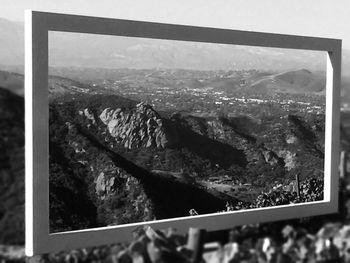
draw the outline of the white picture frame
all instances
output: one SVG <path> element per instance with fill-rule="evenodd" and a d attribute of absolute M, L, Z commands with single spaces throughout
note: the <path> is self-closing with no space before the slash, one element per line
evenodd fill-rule
<path fill-rule="evenodd" d="M 49 13 L 26 10 L 25 15 L 25 145 L 25 185 L 26 189 L 25 198 L 25 232 L 26 256 L 83 247 L 94 246 L 125 241 L 132 239 L 132 230 L 141 225 L 150 225 L 156 229 L 164 229 L 170 227 L 185 231 L 190 227 L 200 227 L 211 231 L 230 228 L 237 225 L 304 217 L 337 212 L 338 206 L 339 129 L 341 52 L 341 40 L 333 39 L 286 35 L 222 29 L 133 21 L 105 18 Z M 214 43 L 322 51 L 327 52 L 326 106 L 324 183 L 324 200 L 315 202 L 264 208 L 243 210 L 230 212 L 162 220 L 57 233 L 49 233 L 49 162 L 48 89 L 48 31 L 56 31 L 149 38 Z"/>

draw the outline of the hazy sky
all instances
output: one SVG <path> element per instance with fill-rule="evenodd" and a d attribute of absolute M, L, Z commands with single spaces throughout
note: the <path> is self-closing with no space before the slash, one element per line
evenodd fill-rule
<path fill-rule="evenodd" d="M 57 12 L 128 19 L 193 25 L 256 31 L 302 35 L 337 38 L 343 39 L 343 47 L 350 50 L 350 0 L 238 0 L 137 0 L 20 0 L 0 0 L 0 17 L 14 20 L 23 21 L 23 10 L 29 9 L 52 12 Z"/>

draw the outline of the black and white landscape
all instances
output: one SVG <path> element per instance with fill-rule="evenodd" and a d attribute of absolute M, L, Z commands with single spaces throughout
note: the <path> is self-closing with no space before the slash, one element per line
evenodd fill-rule
<path fill-rule="evenodd" d="M 94 51 L 80 46 L 80 51 L 74 43 L 64 45 L 67 56 L 75 51 L 71 64 L 57 55 L 57 49 L 52 47 L 56 36 L 51 36 L 49 92 L 50 96 L 50 230 L 55 232 L 186 216 L 313 201 L 323 199 L 324 132 L 325 120 L 325 54 L 316 52 L 281 50 L 274 49 L 132 38 L 116 38 L 112 57 L 105 54 L 109 49 L 109 38 L 95 38 L 94 42 L 77 35 L 93 45 Z M 298 175 L 300 179 L 300 193 L 298 197 L 295 179 Z M 109 57 L 108 68 L 104 57 Z M 91 61 L 95 61 L 95 67 L 91 66 Z M 87 67 L 81 67 L 85 60 Z"/>

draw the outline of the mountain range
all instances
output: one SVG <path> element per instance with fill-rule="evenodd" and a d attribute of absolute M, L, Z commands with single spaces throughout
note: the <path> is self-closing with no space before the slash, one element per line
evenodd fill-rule
<path fill-rule="evenodd" d="M 223 69 L 228 70 L 255 69 L 280 73 L 299 70 L 304 68 L 313 72 L 325 71 L 325 57 L 316 52 L 312 52 L 286 49 L 278 49 L 242 46 L 214 45 L 202 43 L 195 43 L 176 41 L 160 41 L 138 38 L 125 38 L 106 36 L 93 36 L 88 34 L 62 33 L 50 33 L 50 65 L 56 68 L 63 67 L 78 68 L 82 67 L 95 69 L 100 68 L 104 70 L 116 68 L 178 68 L 211 70 Z M 15 22 L 0 18 L 0 69 L 23 74 L 24 54 L 24 27 L 22 22 Z M 350 102 L 350 50 L 343 50 L 342 59 L 342 96 L 344 102 Z M 76 79 L 68 75 L 56 74 L 61 76 Z M 8 82 L 3 86 L 9 86 Z M 269 83 L 268 79 L 264 85 Z"/>
<path fill-rule="evenodd" d="M 325 56 L 319 53 L 301 50 L 282 49 L 240 46 L 223 45 L 177 41 L 154 40 L 150 39 L 104 36 L 85 34 L 54 32 L 49 32 L 50 66 L 63 66 L 117 68 L 127 67 L 132 68 L 176 68 L 210 70 L 217 69 L 231 69 L 235 70 L 246 69 L 257 69 L 270 70 L 278 72 L 306 68 L 313 71 L 318 70 L 325 70 Z M 24 65 L 24 34 L 23 23 L 0 19 L 0 63 L 4 70 L 6 65 Z M 343 72 L 344 76 L 350 76 L 350 51 L 343 49 Z"/>
<path fill-rule="evenodd" d="M 231 93 L 235 92 L 267 94 L 281 93 L 296 94 L 325 94 L 325 83 L 326 81 L 324 72 L 314 72 L 304 69 L 299 69 L 280 73 L 256 71 L 245 76 L 236 72 L 215 78 L 205 81 L 200 81 L 195 78 L 189 78 L 186 82 L 181 84 L 192 89 L 201 89 L 209 87 Z M 151 69 L 147 70 L 109 69 L 65 68 L 51 68 L 52 73 L 58 75 L 50 75 L 49 80 L 49 92 L 53 95 L 58 95 L 85 92 L 102 93 L 107 91 L 91 83 L 102 83 L 106 80 L 112 82 L 127 78 L 138 80 L 139 85 L 149 85 L 149 83 L 159 83 L 164 82 L 165 86 L 170 83 L 166 78 L 175 79 L 184 74 L 184 70 L 165 70 Z M 24 77 L 22 74 L 5 71 L 0 71 L 0 86 L 22 96 L 24 92 Z M 344 87 L 350 86 L 350 78 L 343 78 L 342 87 L 342 101 L 344 104 L 350 102 L 350 91 Z M 192 72 L 191 74 L 198 77 L 202 76 L 202 72 Z"/>

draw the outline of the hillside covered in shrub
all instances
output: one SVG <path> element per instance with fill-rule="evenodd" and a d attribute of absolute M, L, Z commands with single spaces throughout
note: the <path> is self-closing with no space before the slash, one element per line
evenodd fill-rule
<path fill-rule="evenodd" d="M 244 116 L 230 117 L 223 115 L 212 117 L 200 117 L 181 112 L 157 112 L 152 106 L 115 95 L 95 95 L 79 94 L 54 98 L 50 104 L 50 208 L 51 230 L 57 231 L 152 220 L 156 219 L 188 216 L 191 209 L 201 214 L 218 212 L 246 203 L 245 208 L 318 200 L 323 198 L 322 178 L 324 147 L 324 115 L 307 116 L 299 115 Z M 297 172 L 306 185 L 311 180 L 319 183 L 319 189 L 313 198 L 297 199 L 293 193 L 293 182 Z M 284 196 L 282 201 L 275 202 L 256 201 L 276 184 L 283 185 Z M 238 186 L 245 183 L 245 195 Z M 236 184 L 238 188 L 227 188 Z"/>

